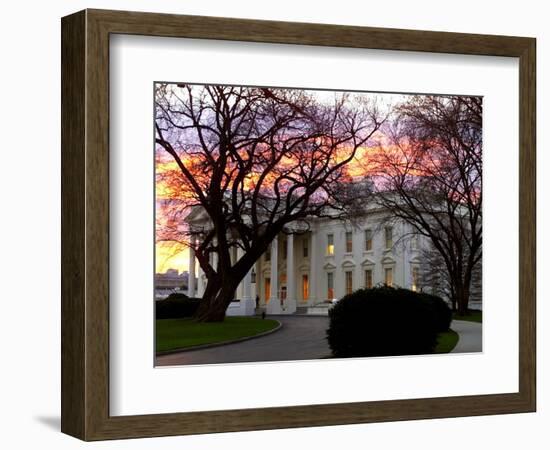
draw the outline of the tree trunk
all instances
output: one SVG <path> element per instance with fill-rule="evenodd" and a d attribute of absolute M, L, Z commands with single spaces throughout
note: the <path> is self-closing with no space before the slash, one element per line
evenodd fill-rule
<path fill-rule="evenodd" d="M 203 317 L 207 311 L 211 308 L 211 304 L 214 302 L 216 295 L 219 291 L 220 285 L 218 281 L 213 279 L 209 279 L 206 286 L 200 302 L 198 308 L 193 317 L 195 320 L 199 320 L 199 317 Z"/>
<path fill-rule="evenodd" d="M 235 292 L 238 284 L 233 281 L 226 281 L 216 289 L 217 285 L 212 282 L 212 288 L 208 289 L 211 283 L 209 280 L 204 295 L 194 316 L 195 320 L 201 322 L 220 322 L 224 320 L 227 308 L 234 299 Z"/>
<path fill-rule="evenodd" d="M 201 322 L 220 322 L 224 320 L 227 308 L 234 299 L 236 290 L 239 284 L 270 244 L 271 240 L 266 240 L 264 243 L 249 251 L 246 256 L 247 260 L 236 267 L 231 265 L 229 260 L 224 268 L 222 261 L 218 262 L 217 272 L 208 279 L 207 285 L 202 299 L 194 316 L 195 320 Z M 218 275 L 223 273 L 223 276 Z"/>
<path fill-rule="evenodd" d="M 458 295 L 457 298 L 458 310 L 458 314 L 461 315 L 468 315 L 469 313 L 468 307 L 469 303 L 469 286 L 461 286 L 460 290 L 457 291 Z"/>
<path fill-rule="evenodd" d="M 457 311 L 457 304 L 456 297 L 452 296 L 451 297 L 451 307 L 452 311 Z"/>

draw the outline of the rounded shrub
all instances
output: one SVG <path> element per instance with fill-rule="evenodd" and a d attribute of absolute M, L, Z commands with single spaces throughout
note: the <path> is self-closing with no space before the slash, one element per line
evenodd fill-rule
<path fill-rule="evenodd" d="M 437 320 L 434 310 L 413 291 L 388 287 L 385 286 L 359 290 L 345 296 L 329 310 L 329 327 L 327 331 L 328 342 L 334 357 L 390 356 L 432 353 L 437 343 Z"/>
<path fill-rule="evenodd" d="M 418 295 L 425 304 L 432 309 L 435 314 L 437 323 L 437 332 L 445 332 L 449 330 L 452 319 L 452 311 L 448 304 L 440 297 L 426 293 L 419 293 Z"/>
<path fill-rule="evenodd" d="M 163 319 L 184 318 L 193 316 L 199 305 L 200 299 L 195 298 L 191 298 L 182 293 L 172 293 L 165 299 L 155 301 L 155 305 L 156 319 Z"/>

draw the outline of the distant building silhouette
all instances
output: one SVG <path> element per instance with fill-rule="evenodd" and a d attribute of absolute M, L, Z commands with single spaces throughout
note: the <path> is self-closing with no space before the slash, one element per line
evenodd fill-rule
<path fill-rule="evenodd" d="M 174 292 L 181 292 L 185 293 L 187 290 L 189 273 L 186 271 L 179 273 L 177 269 L 169 269 L 164 273 L 155 273 L 155 298 L 160 299 L 164 298 Z"/>

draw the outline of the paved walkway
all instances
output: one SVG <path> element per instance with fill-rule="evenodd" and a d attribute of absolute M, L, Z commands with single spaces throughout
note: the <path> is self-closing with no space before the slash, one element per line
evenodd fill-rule
<path fill-rule="evenodd" d="M 283 325 L 281 329 L 271 334 L 242 342 L 199 350 L 187 351 L 156 357 L 156 366 L 167 366 L 197 364 L 232 363 L 243 362 L 274 361 L 318 359 L 329 355 L 330 351 L 326 337 L 326 331 L 328 327 L 328 317 L 316 316 L 270 316 L 280 321 Z"/>
<path fill-rule="evenodd" d="M 170 354 L 156 357 L 156 366 L 165 366 L 211 364 L 249 362 L 297 360 L 319 359 L 330 355 L 330 351 L 326 337 L 326 330 L 328 326 L 328 317 L 320 316 L 300 316 L 272 316 L 284 324 L 280 330 L 262 337 L 232 344 L 209 348 Z M 482 324 L 471 322 L 454 320 L 450 327 L 459 334 L 459 341 L 452 353 L 469 353 L 482 351 Z"/>
<path fill-rule="evenodd" d="M 459 337 L 459 340 L 455 348 L 450 352 L 455 353 L 463 353 L 482 352 L 482 324 L 473 322 L 454 320 L 451 324 L 451 329 L 458 333 Z"/>

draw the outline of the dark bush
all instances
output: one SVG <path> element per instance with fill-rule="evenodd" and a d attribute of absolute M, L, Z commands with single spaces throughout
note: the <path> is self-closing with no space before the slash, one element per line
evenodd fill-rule
<path fill-rule="evenodd" d="M 330 323 L 327 332 L 328 341 L 334 357 L 388 356 L 432 353 L 437 343 L 437 321 L 435 311 L 425 302 L 421 301 L 419 295 L 410 290 L 385 287 L 359 290 L 344 297 L 329 310 Z"/>
<path fill-rule="evenodd" d="M 437 326 L 437 332 L 445 332 L 449 330 L 452 319 L 452 311 L 448 304 L 440 297 L 426 293 L 418 293 L 420 299 L 433 310 L 436 316 Z"/>
<path fill-rule="evenodd" d="M 191 298 L 181 293 L 172 293 L 165 299 L 155 301 L 156 315 L 156 319 L 163 319 L 180 318 L 191 317 L 196 311 L 199 305 L 200 299 L 196 298 Z"/>

